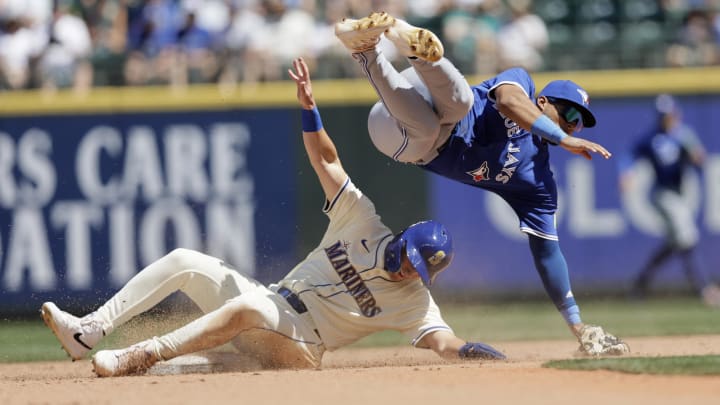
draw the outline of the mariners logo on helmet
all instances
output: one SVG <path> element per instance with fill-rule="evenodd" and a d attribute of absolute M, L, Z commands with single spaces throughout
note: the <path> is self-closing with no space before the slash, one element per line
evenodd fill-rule
<path fill-rule="evenodd" d="M 430 286 L 439 273 L 446 269 L 451 262 L 454 255 L 452 240 L 448 231 L 443 225 L 435 221 L 424 221 L 412 225 L 394 237 L 385 248 L 385 270 L 392 272 L 399 271 L 404 253 L 426 286 Z"/>
<path fill-rule="evenodd" d="M 442 260 L 446 257 L 446 253 L 444 251 L 440 250 L 428 258 L 428 262 L 432 265 L 436 265 L 440 264 Z"/>

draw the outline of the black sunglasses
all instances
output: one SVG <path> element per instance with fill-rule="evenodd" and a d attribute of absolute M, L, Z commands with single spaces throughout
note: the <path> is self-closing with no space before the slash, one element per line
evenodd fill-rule
<path fill-rule="evenodd" d="M 582 127 L 583 124 L 581 112 L 573 105 L 569 103 L 564 100 L 558 99 L 554 97 L 547 97 L 550 103 L 555 106 L 560 116 L 567 122 L 576 125 L 575 131 L 579 131 Z"/>

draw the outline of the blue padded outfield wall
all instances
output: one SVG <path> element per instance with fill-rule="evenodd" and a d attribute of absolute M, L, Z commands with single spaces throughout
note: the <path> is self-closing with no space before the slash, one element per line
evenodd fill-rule
<path fill-rule="evenodd" d="M 293 226 L 296 220 L 295 157 L 293 144 L 258 134 L 289 134 L 292 121 L 289 112 L 266 110 L 215 112 L 147 113 L 7 117 L 0 120 L 0 263 L 0 308 L 5 311 L 37 309 L 44 299 L 53 299 L 68 307 L 96 304 L 117 290 L 139 269 L 178 246 L 201 250 L 224 259 L 238 269 L 253 274 L 256 268 L 287 269 L 295 261 Z M 265 274 L 272 279 L 281 275 Z"/>
<path fill-rule="evenodd" d="M 262 85 L 234 96 L 219 96 L 216 88 L 193 89 L 179 99 L 166 90 L 115 89 L 95 91 L 90 100 L 79 102 L 72 94 L 48 101 L 38 93 L 0 94 L 0 313 L 36 311 L 44 300 L 53 299 L 66 308 L 93 307 L 119 289 L 136 271 L 176 247 L 195 248 L 213 255 L 267 283 L 279 279 L 319 241 L 328 222 L 321 208 L 323 194 L 302 148 L 294 84 Z M 366 115 L 375 97 L 366 82 L 314 84 L 326 127 L 337 143 L 344 166 L 358 186 L 371 197 L 386 223 L 396 231 L 415 221 L 428 218 L 442 220 L 453 233 L 457 251 L 452 267 L 439 278 L 435 290 L 452 294 L 464 291 L 483 296 L 543 295 L 524 235 L 518 231 L 516 216 L 491 193 L 446 181 L 409 165 L 393 162 L 373 149 L 366 132 Z M 616 155 L 610 160 L 586 160 L 556 148 L 552 150 L 552 159 L 561 194 L 559 222 L 561 245 L 568 260 L 576 295 L 593 292 L 621 292 L 659 241 L 658 223 L 647 201 L 647 171 L 640 170 L 639 192 L 621 198 L 617 188 L 617 160 L 634 137 L 653 123 L 652 99 L 659 87 L 651 83 L 637 93 L 625 89 L 625 75 L 574 79 L 589 88 L 600 124 L 582 134 L 605 145 Z M 665 89 L 678 91 L 687 121 L 697 128 L 710 153 L 704 175 L 691 182 L 689 208 L 698 215 L 702 236 L 700 255 L 715 279 L 720 279 L 720 117 L 720 89 L 705 89 L 720 80 L 702 79 L 701 86 Z M 659 281 L 661 286 L 683 289 L 689 288 L 676 261 L 667 266 Z"/>

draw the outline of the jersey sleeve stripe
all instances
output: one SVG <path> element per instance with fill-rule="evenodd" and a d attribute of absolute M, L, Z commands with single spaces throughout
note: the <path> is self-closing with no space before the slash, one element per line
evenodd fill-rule
<path fill-rule="evenodd" d="M 530 96 L 520 83 L 512 81 L 505 80 L 497 83 L 488 90 L 488 99 L 494 103 L 496 102 L 494 95 L 494 90 L 501 85 L 505 84 L 509 84 L 514 85 L 523 90 L 523 91 L 530 99 Z"/>
<path fill-rule="evenodd" d="M 343 185 L 338 191 L 334 198 L 330 201 L 326 201 L 325 207 L 323 208 L 323 212 L 327 213 L 327 212 L 331 211 L 337 201 L 347 187 L 350 181 L 350 178 L 348 177 Z"/>
<path fill-rule="evenodd" d="M 452 333 L 454 333 L 450 327 L 437 325 L 423 330 L 420 333 L 420 334 L 411 341 L 411 345 L 415 346 L 421 339 L 430 333 L 441 330 L 448 331 Z"/>

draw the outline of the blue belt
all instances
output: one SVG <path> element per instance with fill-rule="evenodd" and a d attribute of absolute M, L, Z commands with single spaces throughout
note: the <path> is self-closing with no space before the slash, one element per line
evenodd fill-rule
<path fill-rule="evenodd" d="M 298 314 L 302 314 L 308 311 L 305 305 L 298 295 L 289 289 L 284 287 L 278 287 L 277 293 L 285 298 L 290 305 Z"/>

